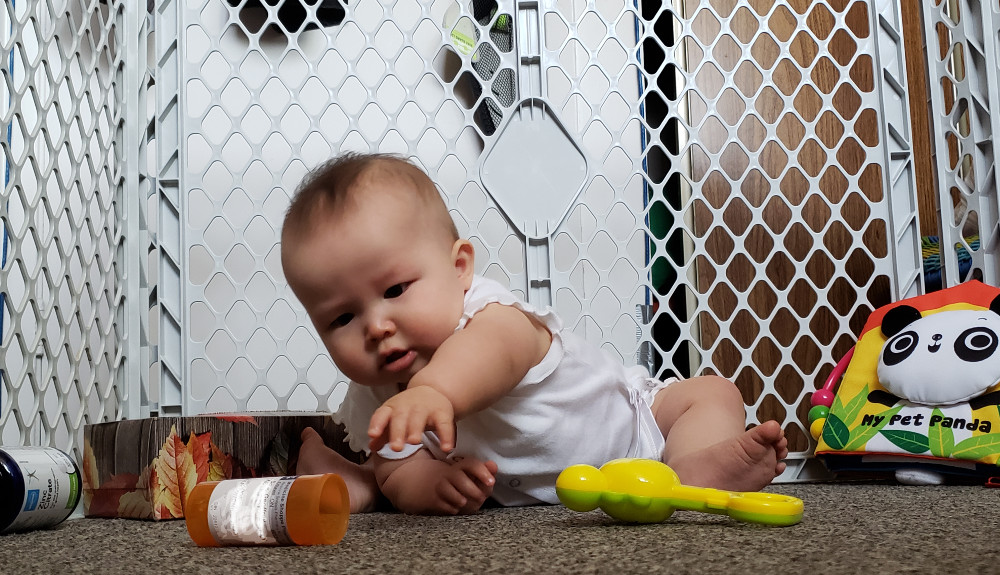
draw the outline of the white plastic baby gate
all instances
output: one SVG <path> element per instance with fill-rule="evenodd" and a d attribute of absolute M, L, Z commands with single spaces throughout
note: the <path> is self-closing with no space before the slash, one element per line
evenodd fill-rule
<path fill-rule="evenodd" d="M 410 156 L 438 182 L 460 230 L 477 246 L 477 269 L 539 303 L 551 303 L 572 328 L 630 363 L 643 363 L 657 376 L 717 372 L 736 381 L 745 397 L 750 425 L 773 417 L 783 422 L 794 449 L 784 480 L 809 479 L 806 400 L 848 348 L 872 308 L 922 290 L 920 235 L 902 20 L 899 2 L 774 0 L 435 0 L 156 0 L 4 0 L 0 3 L 4 185 L 0 214 L 4 227 L 0 432 L 2 443 L 46 443 L 72 449 L 84 423 L 152 415 L 264 409 L 336 409 L 347 383 L 329 360 L 282 277 L 277 245 L 284 209 L 306 170 L 342 150 L 390 151 Z M 924 9 L 930 76 L 950 79 L 930 89 L 943 245 L 963 245 L 977 276 L 994 281 L 996 204 L 990 110 L 996 106 L 996 6 L 941 2 Z M 958 251 L 943 251 L 946 283 L 959 282 Z"/>

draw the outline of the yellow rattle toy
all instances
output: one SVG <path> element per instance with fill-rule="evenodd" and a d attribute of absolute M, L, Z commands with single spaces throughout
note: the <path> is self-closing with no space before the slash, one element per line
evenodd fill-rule
<path fill-rule="evenodd" d="M 735 520 L 777 526 L 789 526 L 799 522 L 803 514 L 803 502 L 797 498 L 778 494 L 755 492 L 735 492 L 681 485 L 677 474 L 668 466 L 658 461 L 646 459 L 618 459 L 606 463 L 599 469 L 589 465 L 575 465 L 565 468 L 556 481 L 557 495 L 564 506 L 575 511 L 585 512 L 600 508 L 616 520 L 640 523 L 655 523 L 665 521 L 677 509 L 727 515 Z"/>

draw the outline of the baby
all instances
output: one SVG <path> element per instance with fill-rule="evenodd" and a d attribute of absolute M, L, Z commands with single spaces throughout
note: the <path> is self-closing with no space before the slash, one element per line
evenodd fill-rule
<path fill-rule="evenodd" d="M 742 491 L 759 490 L 784 470 L 788 444 L 780 425 L 772 420 L 746 431 L 744 402 L 734 384 L 714 375 L 667 381 L 652 379 L 643 367 L 629 367 L 564 327 L 552 311 L 526 304 L 498 283 L 474 274 L 474 246 L 460 236 L 435 185 L 423 171 L 402 158 L 389 155 L 346 154 L 321 166 L 305 178 L 289 207 L 282 232 L 282 263 L 286 277 L 338 368 L 352 381 L 337 417 L 345 425 L 352 448 L 373 452 L 366 465 L 354 465 L 326 446 L 312 429 L 304 431 L 298 473 L 338 472 L 349 485 L 352 512 L 372 510 L 380 492 L 401 512 L 425 514 L 474 513 L 490 498 L 502 505 L 557 503 L 554 480 L 562 469 L 578 462 L 597 466 L 621 456 L 660 459 L 672 467 L 684 484 Z"/>

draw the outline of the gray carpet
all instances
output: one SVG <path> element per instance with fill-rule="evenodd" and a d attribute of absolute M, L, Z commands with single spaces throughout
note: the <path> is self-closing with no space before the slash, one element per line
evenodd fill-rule
<path fill-rule="evenodd" d="M 470 517 L 416 517 L 384 512 L 353 516 L 345 538 L 336 546 L 318 547 L 201 549 L 192 544 L 182 521 L 153 523 L 133 520 L 85 519 L 71 520 L 52 530 L 0 536 L 0 573 L 251 573 L 505 573 L 718 573 L 791 574 L 1000 573 L 1000 490 L 981 487 L 911 487 L 870 484 L 797 484 L 768 489 L 803 498 L 806 512 L 801 524 L 781 529 L 740 524 L 724 517 L 679 511 L 667 522 L 653 525 L 619 525 L 598 511 L 581 514 L 556 506 L 488 510 Z"/>

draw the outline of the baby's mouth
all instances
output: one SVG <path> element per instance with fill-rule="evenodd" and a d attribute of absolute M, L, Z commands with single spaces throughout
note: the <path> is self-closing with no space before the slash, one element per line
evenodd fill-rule
<path fill-rule="evenodd" d="M 383 369 L 392 372 L 398 372 L 403 371 L 410 367 L 416 358 L 416 352 L 412 350 L 395 350 L 388 353 L 383 359 Z"/>

